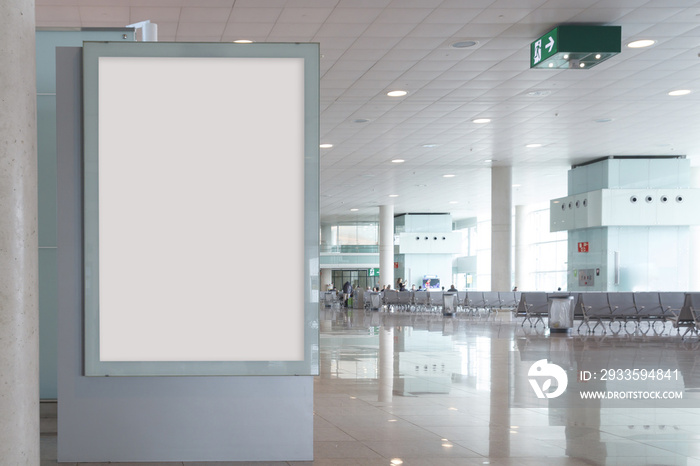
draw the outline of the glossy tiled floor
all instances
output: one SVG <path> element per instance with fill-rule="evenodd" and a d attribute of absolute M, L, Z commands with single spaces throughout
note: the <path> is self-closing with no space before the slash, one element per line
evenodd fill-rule
<path fill-rule="evenodd" d="M 287 463 L 297 465 L 481 465 L 700 465 L 700 344 L 697 337 L 682 339 L 669 329 L 660 335 L 630 331 L 618 335 L 594 333 L 551 334 L 540 325 L 535 330 L 506 313 L 495 313 L 489 316 L 367 313 L 361 310 L 321 310 L 321 375 L 315 379 L 315 461 L 311 463 Z M 544 359 L 561 367 L 569 384 L 559 397 L 540 399 L 535 395 L 535 383 L 544 395 L 557 392 L 557 385 L 547 386 L 549 378 L 531 371 L 534 363 Z M 642 397 L 636 400 L 582 400 L 580 392 L 588 390 Z M 55 436 L 42 436 L 42 465 L 55 464 Z M 644 399 L 647 393 L 682 393 L 683 399 L 669 400 Z M 197 463 L 209 465 L 231 465 L 243 463 Z M 621 369 L 612 375 L 607 369 Z"/>

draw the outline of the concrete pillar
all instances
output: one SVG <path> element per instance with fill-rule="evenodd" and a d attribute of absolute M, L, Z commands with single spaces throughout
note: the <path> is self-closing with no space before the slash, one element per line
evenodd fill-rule
<path fill-rule="evenodd" d="M 514 234 L 515 238 L 514 259 L 515 279 L 514 286 L 518 286 L 518 290 L 531 290 L 533 286 L 529 282 L 529 269 L 532 265 L 528 253 L 528 246 L 526 243 L 526 225 L 527 217 L 530 211 L 530 207 L 523 205 L 517 205 L 515 208 L 515 230 Z"/>
<path fill-rule="evenodd" d="M 35 0 L 3 0 L 0 4 L 0 274 L 0 392 L 0 463 L 10 465 L 36 465 L 40 464 L 39 443 L 39 366 L 38 316 L 37 166 L 36 91 L 35 56 Z"/>
<path fill-rule="evenodd" d="M 324 268 L 325 269 L 321 269 L 321 291 L 327 291 L 328 287 L 328 285 L 332 284 L 332 269 L 328 269 Z M 342 286 L 342 284 L 336 284 L 336 286 Z"/>
<path fill-rule="evenodd" d="M 394 205 L 382 205 L 380 208 L 379 233 L 379 247 L 380 277 L 379 284 L 380 288 L 385 285 L 391 285 L 394 289 L 394 243 L 393 239 L 394 231 Z"/>
<path fill-rule="evenodd" d="M 337 245 L 337 238 L 333 235 L 332 226 L 329 224 L 325 224 L 321 226 L 321 252 L 333 252 L 332 247 Z"/>
<path fill-rule="evenodd" d="M 512 167 L 493 167 L 491 174 L 491 220 L 492 224 L 491 233 L 491 291 L 508 291 L 512 289 L 511 281 L 512 259 Z"/>
<path fill-rule="evenodd" d="M 690 234 L 690 262 L 689 287 L 688 291 L 700 291 L 700 226 L 689 226 Z M 691 167 L 691 188 L 700 188 L 700 167 Z"/>

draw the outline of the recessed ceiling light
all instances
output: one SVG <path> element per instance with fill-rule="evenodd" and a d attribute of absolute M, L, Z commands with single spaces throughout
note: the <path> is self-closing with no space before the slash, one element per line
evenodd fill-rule
<path fill-rule="evenodd" d="M 406 161 L 403 159 L 394 159 L 390 162 L 395 163 L 403 163 Z"/>
<path fill-rule="evenodd" d="M 585 67 L 585 63 L 581 62 L 579 65 L 580 68 L 584 68 Z"/>
<path fill-rule="evenodd" d="M 350 211 L 352 212 L 356 212 L 360 210 L 357 208 L 351 208 Z"/>
<path fill-rule="evenodd" d="M 449 201 L 449 204 L 457 204 L 460 202 L 456 201 Z"/>
<path fill-rule="evenodd" d="M 529 91 L 525 94 L 528 96 L 535 97 L 539 97 L 548 96 L 551 94 L 551 90 L 531 90 L 533 91 Z"/>
<path fill-rule="evenodd" d="M 451 174 L 446 174 L 442 176 L 445 178 L 452 178 L 456 176 L 457 175 Z"/>
<path fill-rule="evenodd" d="M 394 198 L 398 197 L 400 196 L 396 194 L 392 194 L 390 195 L 389 196 L 389 197 Z"/>
<path fill-rule="evenodd" d="M 607 123 L 613 121 L 613 119 L 611 118 L 601 118 L 594 120 L 594 122 L 599 123 Z"/>
<path fill-rule="evenodd" d="M 387 96 L 394 97 L 399 97 L 407 95 L 408 92 L 403 90 L 395 90 L 387 92 Z"/>
<path fill-rule="evenodd" d="M 472 47 L 478 44 L 478 41 L 470 40 L 465 40 L 463 41 L 458 41 L 451 44 L 452 49 L 453 48 L 457 48 L 459 49 Z"/>
<path fill-rule="evenodd" d="M 392 460 L 391 458 L 390 464 L 395 465 L 399 465 L 403 464 L 403 461 L 401 459 L 397 458 L 393 458 Z"/>
<path fill-rule="evenodd" d="M 542 147 L 542 144 L 538 143 L 530 143 L 532 144 L 528 144 L 524 147 L 529 148 L 538 148 Z"/>
<path fill-rule="evenodd" d="M 686 95 L 691 93 L 691 90 L 683 89 L 681 90 L 677 90 L 671 91 L 667 94 L 670 96 L 681 96 Z"/>
<path fill-rule="evenodd" d="M 647 39 L 643 39 L 639 40 L 633 41 L 627 44 L 627 47 L 632 48 L 643 48 L 648 47 L 654 45 L 656 41 L 655 40 Z"/>
<path fill-rule="evenodd" d="M 601 54 L 596 54 L 595 57 L 595 59 L 599 59 L 601 58 Z"/>
<path fill-rule="evenodd" d="M 439 146 L 439 144 L 431 143 L 429 144 L 425 144 L 421 147 L 426 148 L 434 148 Z"/>
<path fill-rule="evenodd" d="M 495 159 L 487 159 L 483 161 L 486 163 L 490 163 L 495 161 Z"/>
<path fill-rule="evenodd" d="M 327 143 L 323 143 L 322 145 L 321 143 L 319 147 L 323 149 L 332 148 L 333 146 L 333 144 Z"/>
<path fill-rule="evenodd" d="M 519 184 L 513 184 L 512 187 L 515 188 L 521 187 L 521 185 Z"/>
<path fill-rule="evenodd" d="M 487 118 L 479 118 L 472 120 L 473 123 L 480 124 L 485 124 L 491 122 L 491 119 Z"/>
<path fill-rule="evenodd" d="M 235 43 L 242 44 L 249 44 L 254 42 L 254 41 L 246 39 L 238 39 L 240 40 L 236 40 L 232 41 Z"/>

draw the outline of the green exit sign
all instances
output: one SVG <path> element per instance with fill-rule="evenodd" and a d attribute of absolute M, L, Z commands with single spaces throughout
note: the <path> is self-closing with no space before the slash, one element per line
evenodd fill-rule
<path fill-rule="evenodd" d="M 378 277 L 380 269 L 378 268 L 371 268 L 369 269 L 368 270 L 368 276 L 371 277 Z"/>
<path fill-rule="evenodd" d="M 558 47 L 559 43 L 558 36 L 558 28 L 556 28 L 549 32 L 531 44 L 530 65 L 531 68 L 536 66 L 554 55 L 558 52 Z"/>
<path fill-rule="evenodd" d="M 531 43 L 530 48 L 530 68 L 559 69 L 588 69 L 621 52 L 621 26 L 597 26 L 563 25 L 555 28 Z"/>

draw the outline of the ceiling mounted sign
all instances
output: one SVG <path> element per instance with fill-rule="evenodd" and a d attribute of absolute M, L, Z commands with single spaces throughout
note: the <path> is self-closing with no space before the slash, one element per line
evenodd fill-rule
<path fill-rule="evenodd" d="M 621 26 L 597 26 L 563 25 L 555 28 L 530 44 L 530 68 L 557 69 L 587 69 L 597 65 L 615 55 L 621 52 Z"/>

